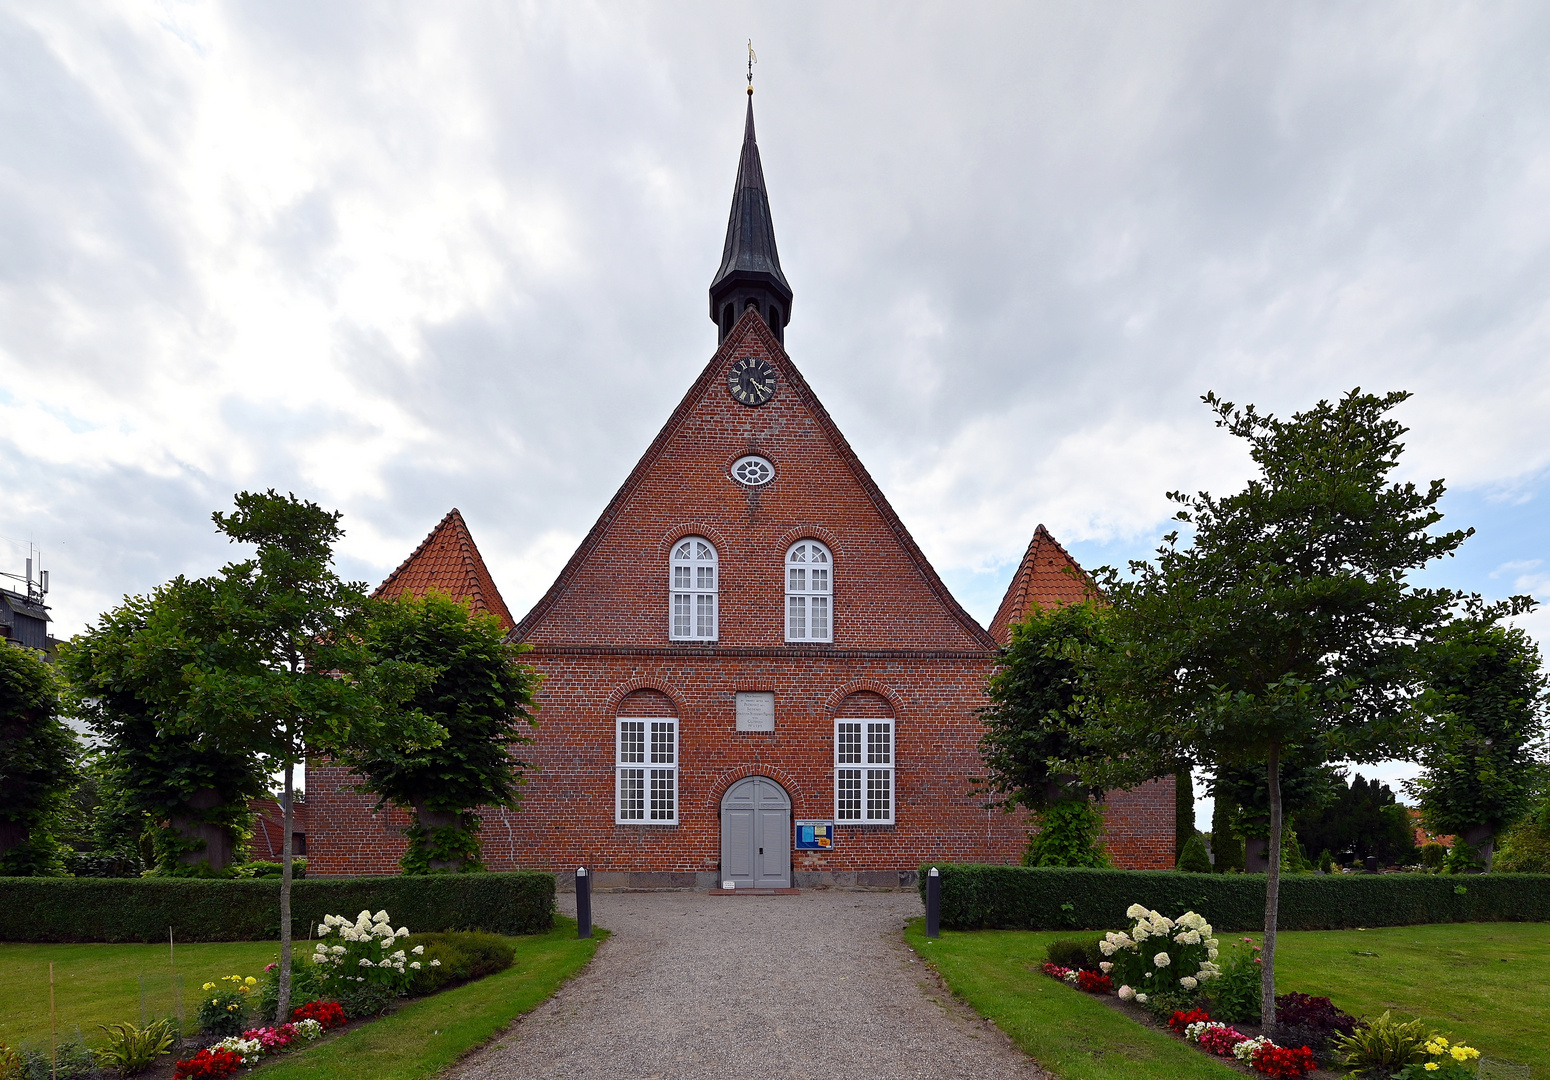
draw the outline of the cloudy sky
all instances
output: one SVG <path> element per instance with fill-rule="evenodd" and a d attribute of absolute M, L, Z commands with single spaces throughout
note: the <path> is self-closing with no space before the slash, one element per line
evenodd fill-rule
<path fill-rule="evenodd" d="M 742 124 L 745 41 L 755 43 L 758 129 L 783 263 L 796 294 L 787 345 L 937 568 L 973 614 L 987 622 L 1035 525 L 1042 521 L 1088 566 L 1146 553 L 1163 529 L 1169 488 L 1229 490 L 1246 476 L 1246 458 L 1197 400 L 1208 389 L 1285 414 L 1351 388 L 1412 390 L 1407 476 L 1447 478 L 1449 522 L 1480 533 L 1429 578 L 1498 595 L 1550 591 L 1550 8 L 1543 4 L 689 4 L 0 2 L 0 571 L 18 572 L 31 542 L 51 570 L 56 633 L 72 634 L 119 597 L 226 560 L 208 517 L 242 488 L 289 489 L 345 512 L 344 571 L 375 584 L 455 505 L 461 508 L 512 609 L 523 610 L 542 593 L 715 347 L 705 293 L 721 249 Z"/>

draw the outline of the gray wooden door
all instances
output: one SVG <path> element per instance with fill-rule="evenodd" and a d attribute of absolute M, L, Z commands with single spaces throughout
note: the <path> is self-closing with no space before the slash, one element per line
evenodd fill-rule
<path fill-rule="evenodd" d="M 789 888 L 792 840 L 789 797 L 782 787 L 767 777 L 752 776 L 736 782 L 723 797 L 721 809 L 721 880 L 735 882 L 737 887 Z"/>

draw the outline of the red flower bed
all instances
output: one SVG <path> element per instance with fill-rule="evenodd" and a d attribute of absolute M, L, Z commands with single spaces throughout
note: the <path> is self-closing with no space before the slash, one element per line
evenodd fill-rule
<path fill-rule="evenodd" d="M 1314 1070 L 1317 1066 L 1317 1062 L 1309 1047 L 1291 1048 L 1266 1045 L 1254 1053 L 1251 1064 L 1259 1073 L 1278 1078 L 1299 1078 Z"/>
<path fill-rule="evenodd" d="M 329 1001 L 316 1001 L 293 1009 L 291 1015 L 292 1021 L 317 1020 L 324 1030 L 344 1025 L 348 1020 L 340 1003 Z"/>
<path fill-rule="evenodd" d="M 1078 973 L 1076 986 L 1082 991 L 1099 994 L 1113 993 L 1113 985 L 1110 976 L 1087 970 L 1083 970 Z"/>
<path fill-rule="evenodd" d="M 1041 969 L 1044 974 L 1053 978 L 1064 980 L 1067 975 L 1070 974 L 1071 969 L 1047 961 L 1042 965 Z"/>
<path fill-rule="evenodd" d="M 1168 1027 L 1176 1034 L 1183 1035 L 1191 1024 L 1199 1022 L 1207 1022 L 1211 1019 L 1208 1012 L 1198 1007 L 1187 1011 L 1175 1010 L 1168 1022 Z"/>
<path fill-rule="evenodd" d="M 242 1056 L 232 1051 L 203 1049 L 190 1059 L 176 1063 L 174 1076 L 176 1080 L 185 1080 L 185 1078 L 222 1078 L 234 1074 L 242 1063 Z"/>

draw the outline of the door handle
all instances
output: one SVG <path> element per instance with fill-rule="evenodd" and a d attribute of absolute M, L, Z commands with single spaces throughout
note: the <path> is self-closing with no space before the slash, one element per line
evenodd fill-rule
<path fill-rule="evenodd" d="M 759 850 L 759 854 L 762 855 L 764 854 L 764 848 L 760 846 Z"/>

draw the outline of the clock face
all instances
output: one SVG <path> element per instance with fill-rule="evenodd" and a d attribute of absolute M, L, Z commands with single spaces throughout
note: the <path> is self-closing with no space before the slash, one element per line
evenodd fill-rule
<path fill-rule="evenodd" d="M 728 387 L 733 398 L 746 406 L 757 407 L 767 402 L 774 396 L 777 386 L 777 376 L 773 366 L 761 358 L 745 357 L 733 363 L 728 375 Z"/>

